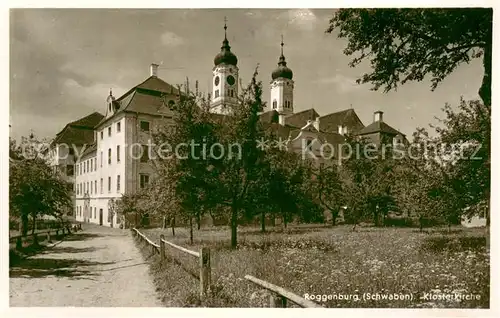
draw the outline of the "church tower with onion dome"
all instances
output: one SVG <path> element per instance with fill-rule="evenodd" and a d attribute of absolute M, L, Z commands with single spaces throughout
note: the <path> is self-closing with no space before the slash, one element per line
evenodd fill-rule
<path fill-rule="evenodd" d="M 280 123 L 286 114 L 287 115 L 293 114 L 293 93 L 294 87 L 293 74 L 292 70 L 288 67 L 283 54 L 283 38 L 282 36 L 281 45 L 281 54 L 279 58 L 278 66 L 272 73 L 272 79 L 270 87 L 270 104 L 271 110 L 275 110 L 279 113 Z"/>
<path fill-rule="evenodd" d="M 211 112 L 215 113 L 226 114 L 230 111 L 230 105 L 238 102 L 238 86 L 239 82 L 238 75 L 239 71 L 237 65 L 238 60 L 235 54 L 231 52 L 231 47 L 229 46 L 229 42 L 227 38 L 227 28 L 226 21 L 225 19 L 224 30 L 225 35 L 220 52 L 214 57 L 213 79 L 212 83 L 213 87 L 211 97 Z"/>

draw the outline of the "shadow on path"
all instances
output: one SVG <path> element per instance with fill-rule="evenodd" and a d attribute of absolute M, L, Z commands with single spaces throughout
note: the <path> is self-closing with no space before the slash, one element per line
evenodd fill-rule
<path fill-rule="evenodd" d="M 91 272 L 92 270 L 85 269 L 86 266 L 107 265 L 115 264 L 112 262 L 93 262 L 75 259 L 63 259 L 41 258 L 25 259 L 20 263 L 10 268 L 9 274 L 10 278 L 22 277 L 25 278 L 40 278 L 48 276 L 67 277 L 77 279 L 89 279 L 89 276 L 95 276 L 96 274 Z"/>
<path fill-rule="evenodd" d="M 98 250 L 98 248 L 94 247 L 77 248 L 71 247 L 56 247 L 58 246 L 51 248 L 46 250 L 41 253 L 44 254 L 52 254 L 71 253 L 81 253 L 94 252 Z"/>
<path fill-rule="evenodd" d="M 77 233 L 74 235 L 72 235 L 65 238 L 64 241 L 82 241 L 86 240 L 100 237 L 104 237 L 104 235 L 102 235 L 91 233 Z"/>

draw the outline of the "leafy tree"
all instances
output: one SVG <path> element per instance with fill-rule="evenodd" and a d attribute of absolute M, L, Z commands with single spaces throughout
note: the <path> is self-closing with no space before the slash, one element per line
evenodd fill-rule
<path fill-rule="evenodd" d="M 10 142 L 9 192 L 9 204 L 10 214 L 20 218 L 20 231 L 23 236 L 27 236 L 29 215 L 33 220 L 33 226 L 32 230 L 34 234 L 37 216 L 49 215 L 61 218 L 63 214 L 71 205 L 71 197 L 69 191 L 68 184 L 57 176 L 47 163 L 43 155 L 45 151 L 43 142 L 38 141 L 33 134 L 29 138 L 23 137 L 21 142 L 18 146 L 15 142 Z"/>
<path fill-rule="evenodd" d="M 206 197 L 210 202 L 210 206 L 218 206 L 223 211 L 227 211 L 229 215 L 231 232 L 231 248 L 237 248 L 237 235 L 238 219 L 245 210 L 244 205 L 249 202 L 248 198 L 252 196 L 251 189 L 255 189 L 254 185 L 259 183 L 259 171 L 264 163 L 264 155 L 262 149 L 257 148 L 257 141 L 261 139 L 263 133 L 258 114 L 263 110 L 265 104 L 262 100 L 262 83 L 256 81 L 257 71 L 256 70 L 249 85 L 243 92 L 239 98 L 239 103 L 231 107 L 231 114 L 215 119 L 217 128 L 215 132 L 216 141 L 225 147 L 227 152 L 219 160 L 212 160 L 209 171 L 204 175 L 205 179 L 204 185 Z M 231 148 L 234 154 L 228 153 Z"/>
<path fill-rule="evenodd" d="M 347 38 L 348 44 L 344 51 L 346 55 L 358 54 L 350 63 L 351 68 L 369 59 L 373 72 L 364 74 L 357 83 L 372 83 L 374 91 L 382 87 L 385 92 L 396 89 L 398 84 L 404 84 L 409 81 L 422 81 L 427 74 L 431 76 L 432 90 L 462 63 L 467 63 L 476 58 L 483 58 L 484 75 L 479 94 L 486 106 L 491 107 L 491 77 L 493 8 L 410 8 L 392 9 L 341 9 L 335 12 L 326 31 L 330 33 L 337 29 L 339 38 Z"/>
<path fill-rule="evenodd" d="M 332 225 L 336 226 L 336 219 L 338 218 L 340 210 L 344 204 L 343 184 L 338 171 L 338 166 L 334 165 L 320 165 L 316 171 L 314 172 L 315 190 L 317 194 L 318 200 L 323 207 L 332 212 Z"/>

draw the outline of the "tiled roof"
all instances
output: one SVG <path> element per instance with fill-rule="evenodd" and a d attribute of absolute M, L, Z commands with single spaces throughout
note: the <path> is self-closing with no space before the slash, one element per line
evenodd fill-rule
<path fill-rule="evenodd" d="M 98 112 L 94 112 L 94 113 L 70 123 L 67 125 L 76 126 L 81 126 L 89 128 L 93 128 L 94 127 L 101 121 L 104 116 Z"/>
<path fill-rule="evenodd" d="M 118 108 L 115 114 L 125 111 L 137 112 L 155 115 L 159 115 L 161 111 L 163 116 L 169 116 L 173 115 L 173 112 L 168 109 L 168 107 L 162 107 L 164 98 L 174 100 L 177 102 L 180 95 L 184 95 L 184 93 L 180 91 L 172 85 L 155 76 L 151 76 L 145 80 L 145 81 L 134 87 L 117 99 L 116 101 Z M 107 121 L 108 118 L 103 118 L 99 123 L 99 125 Z"/>
<path fill-rule="evenodd" d="M 319 115 L 312 107 L 311 109 L 305 110 L 285 117 L 285 124 L 288 125 L 300 128 L 301 127 L 302 127 L 306 124 L 308 120 L 315 120 Z"/>
<path fill-rule="evenodd" d="M 63 130 L 59 132 L 56 136 L 56 138 L 52 141 L 51 146 L 58 144 L 79 145 L 90 144 L 94 142 L 94 132 L 93 128 L 104 116 L 98 112 L 94 112 L 94 113 L 72 122 L 66 125 Z"/>
<path fill-rule="evenodd" d="M 262 123 L 277 123 L 279 119 L 278 120 L 279 113 L 275 110 L 270 110 L 259 115 L 259 118 Z"/>
<path fill-rule="evenodd" d="M 348 126 L 347 127 L 350 132 L 355 132 L 359 131 L 365 127 L 353 109 L 345 110 L 333 113 L 320 117 L 320 129 L 321 131 L 338 133 L 338 125 Z"/>
<path fill-rule="evenodd" d="M 404 135 L 398 131 L 382 121 L 376 121 L 364 128 L 360 131 L 359 130 L 358 135 L 362 135 L 380 132 L 396 135 L 399 134 Z"/>
<path fill-rule="evenodd" d="M 97 148 L 97 144 L 95 143 L 92 144 L 87 146 L 87 147 L 81 155 L 80 159 L 82 159 L 89 156 L 94 155 L 95 155 Z"/>

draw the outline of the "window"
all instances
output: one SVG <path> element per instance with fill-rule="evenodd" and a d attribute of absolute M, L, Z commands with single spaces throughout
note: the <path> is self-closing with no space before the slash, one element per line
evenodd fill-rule
<path fill-rule="evenodd" d="M 229 90 L 229 95 L 230 97 L 234 97 L 234 92 L 231 88 L 231 90 Z"/>
<path fill-rule="evenodd" d="M 311 139 L 307 139 L 306 142 L 306 147 L 310 147 L 312 143 L 313 140 Z"/>
<path fill-rule="evenodd" d="M 83 173 L 87 172 L 86 171 L 86 169 L 85 162 L 81 163 L 83 164 Z"/>
<path fill-rule="evenodd" d="M 98 208 L 94 207 L 94 219 L 96 219 L 96 209 Z M 97 182 L 96 183 L 97 185 Z"/>
<path fill-rule="evenodd" d="M 140 127 L 141 131 L 145 131 L 146 132 L 150 130 L 150 123 L 147 121 L 140 121 Z"/>
<path fill-rule="evenodd" d="M 111 164 L 111 148 L 109 148 L 108 151 L 108 164 Z"/>
<path fill-rule="evenodd" d="M 100 181 L 100 193 L 103 194 L 103 178 L 101 178 Z"/>
<path fill-rule="evenodd" d="M 86 185 L 86 192 L 88 193 L 90 191 L 89 188 L 89 182 L 87 182 Z"/>
<path fill-rule="evenodd" d="M 144 146 L 142 146 L 143 151 L 140 162 L 148 162 L 149 156 L 149 146 L 142 145 Z"/>
<path fill-rule="evenodd" d="M 103 153 L 101 150 L 100 157 L 100 165 L 102 168 L 103 164 Z"/>
<path fill-rule="evenodd" d="M 219 96 L 219 90 L 216 90 L 215 93 L 215 98 L 218 98 Z"/>
<path fill-rule="evenodd" d="M 90 161 L 90 171 L 93 172 L 94 170 L 94 166 L 93 165 L 94 161 L 92 158 Z"/>
<path fill-rule="evenodd" d="M 111 137 L 111 127 L 112 126 L 108 127 L 108 136 Z"/>
<path fill-rule="evenodd" d="M 93 183 L 91 180 L 90 185 L 90 194 L 93 194 L 93 190 L 94 186 L 93 188 Z"/>
<path fill-rule="evenodd" d="M 277 107 L 277 101 L 275 100 L 273 100 L 273 104 L 271 105 L 273 105 L 273 109 L 276 109 Z"/>
<path fill-rule="evenodd" d="M 108 192 L 111 192 L 111 178 L 109 175 L 108 180 Z"/>
<path fill-rule="evenodd" d="M 121 191 L 120 190 L 120 175 L 117 175 L 117 192 Z"/>
<path fill-rule="evenodd" d="M 86 162 L 87 170 L 87 172 L 90 172 L 89 166 L 90 168 L 89 161 L 88 159 Z"/>
<path fill-rule="evenodd" d="M 76 195 L 79 195 L 79 185 L 77 184 L 75 184 L 75 189 Z"/>
<path fill-rule="evenodd" d="M 95 187 L 94 185 L 95 190 L 94 190 L 97 195 L 97 180 L 94 181 Z"/>
<path fill-rule="evenodd" d="M 149 175 L 145 174 L 140 174 L 140 188 L 143 189 L 149 184 Z"/>
<path fill-rule="evenodd" d="M 103 140 L 103 131 L 101 131 L 100 134 L 101 140 Z"/>
<path fill-rule="evenodd" d="M 120 147 L 121 146 L 117 145 L 116 154 L 117 158 L 117 162 L 120 162 Z"/>
<path fill-rule="evenodd" d="M 78 176 L 78 164 L 76 164 L 75 170 L 74 173 L 75 171 L 75 176 Z"/>
<path fill-rule="evenodd" d="M 94 158 L 94 165 L 96 171 L 97 169 L 97 158 L 98 157 Z"/>
<path fill-rule="evenodd" d="M 67 165 L 66 168 L 67 176 L 73 176 L 74 174 L 74 165 Z"/>
<path fill-rule="evenodd" d="M 119 122 L 117 122 L 116 127 L 117 133 L 121 132 L 121 123 Z"/>

